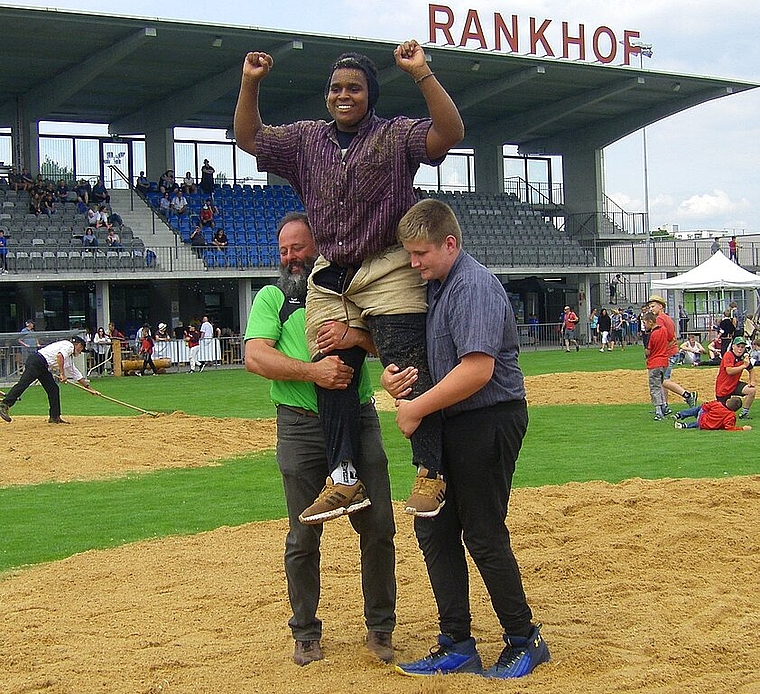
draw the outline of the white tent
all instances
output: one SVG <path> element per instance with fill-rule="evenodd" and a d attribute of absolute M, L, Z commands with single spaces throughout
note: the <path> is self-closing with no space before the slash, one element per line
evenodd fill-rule
<path fill-rule="evenodd" d="M 653 289 L 694 290 L 705 289 L 739 289 L 760 287 L 760 276 L 746 270 L 726 257 L 721 251 L 718 251 L 701 264 L 682 274 L 671 278 L 652 281 L 651 285 Z"/>

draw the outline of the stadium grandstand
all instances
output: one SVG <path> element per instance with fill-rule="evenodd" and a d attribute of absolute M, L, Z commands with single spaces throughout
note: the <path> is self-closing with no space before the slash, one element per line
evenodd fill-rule
<path fill-rule="evenodd" d="M 258 173 L 254 159 L 234 146 L 231 128 L 243 56 L 251 48 L 270 52 L 282 67 L 268 77 L 261 115 L 269 123 L 326 117 L 320 95 L 333 58 L 348 48 L 367 54 L 378 65 L 382 93 L 378 115 L 423 113 L 420 93 L 393 65 L 393 43 L 239 27 L 0 6 L 6 59 L 0 82 L 0 226 L 7 240 L 7 271 L 0 276 L 0 333 L 15 333 L 28 316 L 46 331 L 93 330 L 113 322 L 128 336 L 144 323 L 166 322 L 174 330 L 207 313 L 231 335 L 240 335 L 256 290 L 275 279 L 279 260 L 274 228 L 280 216 L 303 206 L 287 183 Z M 653 238 L 644 212 L 620 210 L 604 194 L 601 153 L 606 146 L 658 120 L 708 101 L 755 88 L 758 84 L 624 67 L 426 46 L 430 61 L 462 112 L 468 137 L 439 170 L 422 169 L 416 182 L 420 197 L 436 197 L 449 203 L 462 223 L 465 249 L 494 271 L 508 290 L 521 325 L 532 315 L 542 324 L 553 325 L 565 304 L 576 306 L 584 324 L 588 308 L 609 302 L 609 283 L 618 273 L 624 278 L 618 299 L 637 307 L 646 297 L 650 280 L 683 272 L 710 257 L 712 239 Z M 100 178 L 106 183 L 120 244 L 108 246 L 106 225 L 95 229 L 98 246 L 83 246 L 82 237 L 90 223 L 74 192 L 82 180 L 92 185 Z M 213 194 L 189 189 L 186 213 L 161 210 L 160 175 L 171 170 L 180 185 L 186 172 L 197 187 L 205 158 L 215 167 Z M 69 189 L 50 213 L 33 211 L 31 193 L 14 183 L 23 171 Z M 204 246 L 193 245 L 191 234 L 201 223 L 201 207 L 210 196 L 215 209 L 213 226 L 203 228 Z M 758 269 L 760 244 L 743 243 L 743 264 L 749 271 Z M 82 135 L 74 124 L 102 124 L 102 135 Z M 30 26 L 35 26 L 35 61 L 26 60 Z M 192 137 L 195 128 L 227 133 L 227 138 Z M 226 246 L 211 245 L 215 228 L 225 230 Z M 135 187 L 141 170 L 147 173 L 148 187 Z"/>

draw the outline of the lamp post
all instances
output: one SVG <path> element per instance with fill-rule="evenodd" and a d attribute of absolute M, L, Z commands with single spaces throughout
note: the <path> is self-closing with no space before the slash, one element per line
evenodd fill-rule
<path fill-rule="evenodd" d="M 651 266 L 651 240 L 650 217 L 649 192 L 648 165 L 647 136 L 646 125 L 642 129 L 643 153 L 644 193 L 645 218 L 644 216 L 646 236 L 646 254 L 647 266 Z M 638 50 L 640 69 L 643 70 L 643 56 L 651 58 L 653 53 L 653 48 L 652 44 L 645 43 L 638 41 L 633 41 L 630 45 Z"/>

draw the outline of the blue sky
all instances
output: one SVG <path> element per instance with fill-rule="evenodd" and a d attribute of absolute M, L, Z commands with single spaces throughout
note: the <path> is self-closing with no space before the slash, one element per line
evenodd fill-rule
<path fill-rule="evenodd" d="M 677 224 L 682 230 L 711 229 L 733 233 L 760 233 L 760 89 L 704 104 L 647 128 L 650 216 L 653 227 Z M 468 8 L 476 10 L 486 30 L 494 11 L 505 17 L 517 14 L 521 21 L 552 19 L 552 28 L 567 20 L 571 27 L 584 24 L 588 33 L 605 25 L 621 38 L 624 29 L 639 31 L 641 40 L 654 46 L 652 58 L 644 58 L 644 68 L 760 82 L 760 3 L 735 0 L 641 0 L 601 3 L 597 0 L 514 0 L 508 3 L 487 0 L 449 1 L 436 3 L 452 8 L 459 34 Z M 320 3 L 303 0 L 280 0 L 274 3 L 186 0 L 169 6 L 152 0 L 67 0 L 32 2 L 6 4 L 197 21 L 399 41 L 409 38 L 428 40 L 428 2 L 421 0 L 390 1 L 386 0 L 330 0 Z M 605 149 L 606 193 L 629 211 L 644 210 L 643 145 L 640 131 Z M 162 7 L 173 9 L 171 17 L 156 13 Z"/>

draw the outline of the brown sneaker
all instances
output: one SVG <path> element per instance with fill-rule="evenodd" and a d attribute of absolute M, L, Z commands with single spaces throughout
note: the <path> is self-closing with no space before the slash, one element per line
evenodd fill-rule
<path fill-rule="evenodd" d="M 391 636 L 391 632 L 383 632 L 370 630 L 367 634 L 366 644 L 369 651 L 379 659 L 384 662 L 389 663 L 393 661 L 394 656 Z"/>
<path fill-rule="evenodd" d="M 314 661 L 320 660 L 324 658 L 321 648 L 319 640 L 297 641 L 295 643 L 293 658 L 294 663 L 300 666 L 304 666 Z"/>
<path fill-rule="evenodd" d="M 12 422 L 12 419 L 9 413 L 9 406 L 4 403 L 0 403 L 0 417 L 7 422 Z"/>
<path fill-rule="evenodd" d="M 69 424 L 69 422 L 65 420 L 64 420 L 60 417 L 51 417 L 48 419 L 48 423 L 57 424 Z"/>
<path fill-rule="evenodd" d="M 303 511 L 298 520 L 303 524 L 319 524 L 335 518 L 353 513 L 369 506 L 371 502 L 366 493 L 366 488 L 359 479 L 352 485 L 335 484 L 328 475 L 325 485 L 314 503 Z"/>
<path fill-rule="evenodd" d="M 441 475 L 430 478 L 428 469 L 420 468 L 411 494 L 406 504 L 405 513 L 425 518 L 435 517 L 445 503 L 446 483 Z"/>

